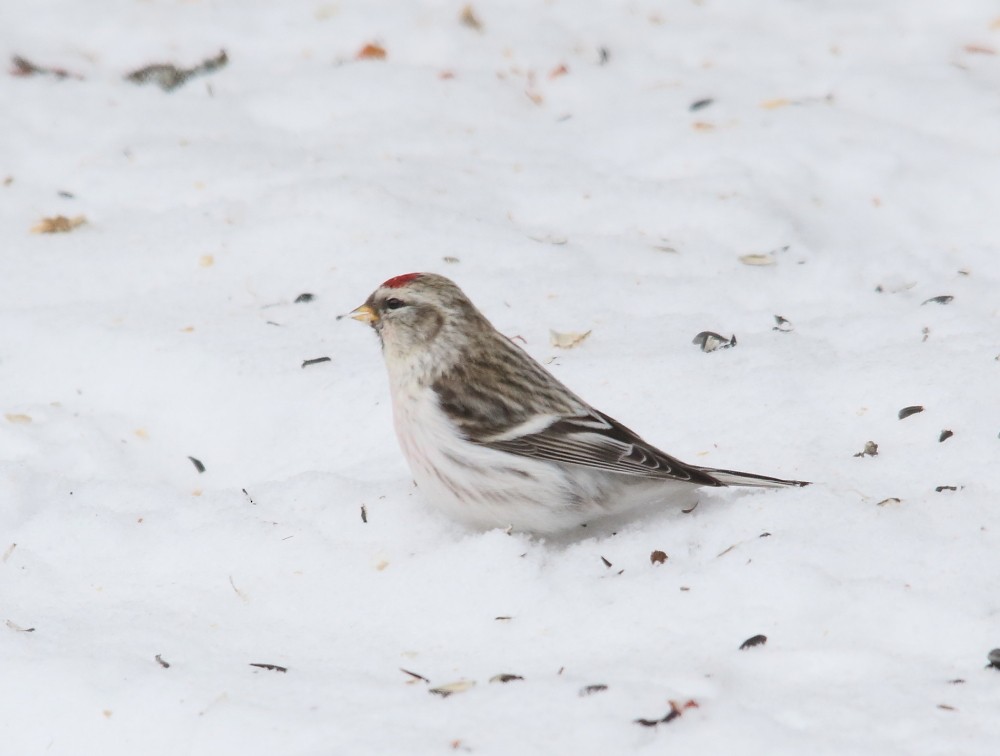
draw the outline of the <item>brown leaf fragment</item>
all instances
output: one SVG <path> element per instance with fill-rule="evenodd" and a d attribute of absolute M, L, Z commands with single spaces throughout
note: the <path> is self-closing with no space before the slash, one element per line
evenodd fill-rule
<path fill-rule="evenodd" d="M 996 51 L 993 47 L 986 45 L 976 44 L 966 44 L 963 49 L 968 53 L 973 54 L 996 55 Z"/>
<path fill-rule="evenodd" d="M 581 697 L 589 696 L 597 693 L 606 691 L 609 687 L 605 684 L 591 684 L 585 686 L 580 689 L 578 695 Z"/>
<path fill-rule="evenodd" d="M 204 473 L 206 469 L 204 464 L 198 459 L 192 456 L 188 456 L 188 458 L 192 463 L 199 474 Z"/>
<path fill-rule="evenodd" d="M 83 80 L 83 76 L 69 72 L 62 68 L 42 66 L 33 63 L 22 56 L 14 55 L 12 58 L 12 68 L 10 72 L 12 76 L 24 77 L 35 75 L 51 75 L 59 79 L 72 78 L 79 80 Z"/>
<path fill-rule="evenodd" d="M 670 711 L 663 717 L 657 720 L 641 719 L 634 720 L 636 723 L 646 727 L 654 727 L 662 723 L 668 723 L 681 716 L 684 710 L 692 708 L 698 708 L 699 704 L 692 699 L 681 705 L 672 700 L 668 702 L 670 706 Z"/>
<path fill-rule="evenodd" d="M 939 436 L 939 442 L 943 442 L 954 435 L 953 431 L 945 429 L 946 430 L 942 430 Z"/>
<path fill-rule="evenodd" d="M 71 231 L 87 222 L 85 216 L 81 215 L 70 218 L 62 215 L 43 218 L 29 230 L 33 233 L 44 233 L 48 234 L 57 233 L 66 233 Z"/>
<path fill-rule="evenodd" d="M 288 668 L 282 666 L 266 663 L 250 663 L 249 666 L 262 669 L 283 673 L 287 673 Z"/>
<path fill-rule="evenodd" d="M 577 347 L 591 335 L 592 331 L 580 332 L 558 332 L 550 329 L 550 342 L 553 347 L 564 349 L 571 349 Z"/>
<path fill-rule="evenodd" d="M 523 676 L 510 673 L 500 673 L 490 678 L 489 682 L 492 683 L 496 682 L 501 683 L 507 683 L 513 681 L 519 681 L 524 679 Z"/>
<path fill-rule="evenodd" d="M 29 424 L 33 422 L 32 418 L 30 415 L 22 413 L 5 413 L 5 419 L 9 422 L 15 424 Z"/>
<path fill-rule="evenodd" d="M 898 413 L 898 418 L 901 420 L 924 411 L 924 407 L 919 405 L 903 407 Z"/>
<path fill-rule="evenodd" d="M 878 456 L 878 444 L 873 441 L 867 441 L 862 451 L 853 455 L 855 457 L 874 456 Z"/>
<path fill-rule="evenodd" d="M 604 557 L 602 555 L 600 558 L 602 562 L 605 566 L 606 568 L 610 568 L 613 566 L 611 562 Z"/>
<path fill-rule="evenodd" d="M 154 658 L 157 663 L 162 667 L 166 669 L 172 666 L 167 661 L 163 660 L 160 654 L 156 654 Z"/>
<path fill-rule="evenodd" d="M 759 634 L 747 639 L 740 645 L 739 650 L 745 650 L 766 644 L 767 638 L 765 635 Z"/>
<path fill-rule="evenodd" d="M 953 301 L 954 297 L 953 295 L 940 295 L 924 300 L 921 304 L 923 305 L 932 304 L 939 304 L 944 305 L 948 304 Z"/>
<path fill-rule="evenodd" d="M 324 357 L 317 358 L 307 359 L 302 362 L 301 367 L 304 368 L 314 365 L 326 362 L 330 362 L 332 358 L 324 356 Z"/>
<path fill-rule="evenodd" d="M 569 73 L 568 67 L 564 64 L 560 64 L 551 71 L 549 72 L 548 77 L 551 80 L 565 75 Z"/>
<path fill-rule="evenodd" d="M 387 56 L 387 52 L 385 48 L 378 44 L 374 43 L 367 43 L 360 49 L 356 55 L 356 60 L 384 60 Z"/>
<path fill-rule="evenodd" d="M 411 671 L 404 668 L 400 668 L 400 672 L 401 671 L 413 679 L 406 681 L 410 684 L 420 681 L 424 682 L 429 684 L 429 679 L 417 673 Z"/>
<path fill-rule="evenodd" d="M 464 692 L 475 686 L 475 681 L 469 680 L 461 680 L 429 689 L 430 694 L 438 695 L 442 697 L 447 697 L 453 694 Z"/>
<path fill-rule="evenodd" d="M 891 504 L 897 504 L 901 503 L 901 499 L 894 497 L 890 497 L 877 502 L 876 506 L 885 506 Z"/>
<path fill-rule="evenodd" d="M 652 564 L 662 564 L 666 562 L 669 556 L 664 552 L 660 550 L 653 550 L 650 555 L 650 560 Z"/>
<path fill-rule="evenodd" d="M 151 64 L 124 75 L 126 80 L 139 85 L 155 84 L 165 91 L 169 92 L 181 86 L 193 77 L 213 72 L 228 64 L 228 56 L 225 50 L 221 50 L 216 56 L 204 59 L 201 63 L 189 68 L 181 68 L 173 64 Z"/>
<path fill-rule="evenodd" d="M 705 132 L 714 130 L 716 128 L 715 124 L 709 122 L 701 121 L 697 121 L 692 124 L 692 128 L 697 131 Z"/>
<path fill-rule="evenodd" d="M 3 554 L 0 558 L 0 562 L 5 563 L 13 553 L 17 546 L 17 542 L 12 542 L 9 547 L 5 550 Z"/>
<path fill-rule="evenodd" d="M 476 15 L 470 3 L 462 8 L 459 17 L 459 22 L 463 25 L 477 31 L 482 31 L 483 27 L 482 23 Z"/>

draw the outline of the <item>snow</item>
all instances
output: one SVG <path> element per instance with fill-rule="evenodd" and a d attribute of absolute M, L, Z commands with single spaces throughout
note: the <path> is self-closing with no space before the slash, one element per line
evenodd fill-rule
<path fill-rule="evenodd" d="M 0 620 L 0 752 L 14 754 L 711 753 L 994 754 L 1000 733 L 1000 673 L 985 658 L 1000 642 L 1000 180 L 1000 15 L 992 1 L 566 3 L 474 1 L 478 30 L 459 21 L 464 3 L 6 0 L 0 7 L 1 51 L 84 77 L 0 76 L 0 233 Z M 427 269 L 452 276 L 497 326 L 595 405 L 686 461 L 817 481 L 806 490 L 705 492 L 691 514 L 672 506 L 559 539 L 465 531 L 423 503 L 395 443 L 378 345 L 367 327 L 339 320 L 386 277 Z M 122 79 L 150 62 L 193 66 L 224 49 L 230 64 L 168 93 Z M 738 336 L 737 348 L 703 354 L 690 340 L 703 329 Z M 87 217 L 69 234 L 30 233 L 43 216 Z M 548 330 L 593 333 L 572 351 L 550 347 Z M 671 702 L 698 704 L 654 728 L 634 722 L 666 716 Z M 444 699 L 427 691 L 462 679 L 477 683 Z M 386 60 L 355 60 L 366 43 L 383 45 Z M 773 265 L 744 265 L 746 254 L 770 254 Z M 793 332 L 773 331 L 775 314 L 791 320 Z M 901 421 L 896 412 L 912 404 L 926 409 Z M 879 456 L 855 457 L 871 439 Z M 738 649 L 759 633 L 766 645 Z"/>

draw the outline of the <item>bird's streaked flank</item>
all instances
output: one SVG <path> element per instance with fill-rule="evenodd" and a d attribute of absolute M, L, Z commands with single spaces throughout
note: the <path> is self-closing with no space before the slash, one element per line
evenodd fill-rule
<path fill-rule="evenodd" d="M 386 280 L 351 316 L 372 326 L 380 339 L 390 384 L 396 433 L 419 489 L 427 500 L 458 520 L 478 528 L 505 527 L 538 534 L 556 533 L 603 517 L 671 500 L 677 493 L 697 487 L 738 485 L 764 487 L 805 486 L 805 482 L 685 464 L 652 446 L 622 424 L 588 405 L 503 334 L 499 333 L 451 280 L 433 273 L 410 273 Z"/>

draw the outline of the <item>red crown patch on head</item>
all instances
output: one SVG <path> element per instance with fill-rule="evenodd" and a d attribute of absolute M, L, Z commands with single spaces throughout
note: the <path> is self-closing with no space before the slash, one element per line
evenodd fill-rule
<path fill-rule="evenodd" d="M 420 277 L 422 273 L 408 273 L 391 278 L 383 283 L 381 287 L 393 289 L 399 288 L 412 281 Z"/>

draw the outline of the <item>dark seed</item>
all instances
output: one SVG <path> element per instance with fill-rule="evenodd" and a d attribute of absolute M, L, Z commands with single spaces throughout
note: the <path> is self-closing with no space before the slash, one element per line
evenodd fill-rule
<path fill-rule="evenodd" d="M 912 406 L 905 407 L 898 412 L 898 418 L 901 420 L 913 415 L 924 411 L 924 407 L 919 405 L 914 405 Z"/>
<path fill-rule="evenodd" d="M 955 297 L 951 295 L 940 295 L 928 299 L 921 303 L 925 305 L 929 303 L 941 304 L 944 305 L 950 303 Z"/>
<path fill-rule="evenodd" d="M 1000 669 L 1000 648 L 997 648 L 990 651 L 988 655 L 989 666 L 996 669 Z"/>
<path fill-rule="evenodd" d="M 313 365 L 331 361 L 331 357 L 321 357 L 319 358 L 307 359 L 303 361 L 301 367 L 304 368 Z"/>
<path fill-rule="evenodd" d="M 939 438 L 939 442 L 943 442 L 954 435 L 953 431 L 945 429 L 941 431 Z"/>
<path fill-rule="evenodd" d="M 941 486 L 937 486 L 935 489 L 936 492 L 950 491 L 957 491 L 959 487 L 952 485 L 943 485 Z"/>
<path fill-rule="evenodd" d="M 701 99 L 694 102 L 689 106 L 689 111 L 694 112 L 705 108 L 711 105 L 715 100 L 711 98 L 704 98 L 706 99 Z"/>
<path fill-rule="evenodd" d="M 366 506 L 363 503 L 360 508 L 361 518 L 363 523 L 368 523 Z"/>
<path fill-rule="evenodd" d="M 740 646 L 740 650 L 744 650 L 765 644 L 767 641 L 767 636 L 760 634 L 758 634 L 744 641 Z"/>
<path fill-rule="evenodd" d="M 249 666 L 267 670 L 280 672 L 285 673 L 289 670 L 285 667 L 277 665 L 264 663 L 250 663 Z"/>
<path fill-rule="evenodd" d="M 492 682 L 507 683 L 513 681 L 519 681 L 524 679 L 523 676 L 509 673 L 502 673 L 494 676 L 489 680 Z"/>
<path fill-rule="evenodd" d="M 164 668 L 168 668 L 171 666 L 169 663 L 162 659 L 160 654 L 155 655 L 155 660 L 160 666 Z"/>
<path fill-rule="evenodd" d="M 612 567 L 612 563 L 608 560 L 605 557 L 601 556 L 601 560 L 604 564 L 606 568 L 610 568 Z"/>
<path fill-rule="evenodd" d="M 306 292 L 306 293 L 302 293 L 295 298 L 294 303 L 307 303 L 313 301 L 316 295 Z"/>
<path fill-rule="evenodd" d="M 579 697 L 585 697 L 600 692 L 606 691 L 609 687 L 605 684 L 591 684 L 581 688 L 579 692 Z"/>
<path fill-rule="evenodd" d="M 188 459 L 192 462 L 196 469 L 198 473 L 204 473 L 206 469 L 203 463 L 199 459 L 189 456 Z"/>

